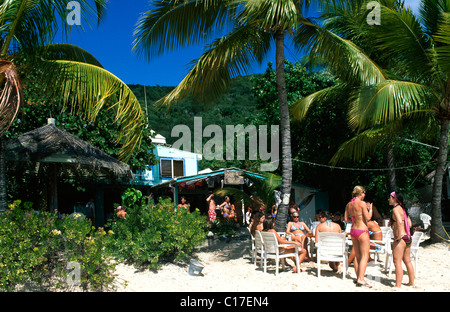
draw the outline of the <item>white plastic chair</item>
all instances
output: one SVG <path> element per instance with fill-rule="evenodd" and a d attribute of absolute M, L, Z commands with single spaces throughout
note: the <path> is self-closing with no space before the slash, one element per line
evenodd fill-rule
<path fill-rule="evenodd" d="M 317 252 L 317 267 L 318 277 L 320 277 L 321 260 L 337 262 L 342 262 L 343 266 L 343 279 L 345 280 L 348 268 L 348 259 L 346 241 L 346 236 L 344 233 L 324 232 L 318 232 L 318 242 L 316 242 Z"/>
<path fill-rule="evenodd" d="M 275 275 L 278 275 L 279 269 L 279 265 L 280 259 L 294 257 L 296 261 L 297 273 L 300 273 L 299 259 L 298 254 L 298 246 L 293 244 L 279 244 L 276 237 L 275 233 L 271 232 L 262 232 L 262 238 L 264 242 L 264 250 L 263 254 L 264 262 L 264 271 L 266 274 L 267 268 L 267 259 L 275 259 L 276 271 Z M 291 247 L 293 246 L 295 247 L 295 251 L 291 253 L 281 252 L 278 250 L 282 247 Z M 284 261 L 282 262 L 283 270 L 285 267 Z"/>
<path fill-rule="evenodd" d="M 248 227 L 247 229 L 251 237 L 251 259 L 252 263 L 254 263 L 256 258 L 255 245 L 255 238 L 251 233 L 250 229 Z"/>
<path fill-rule="evenodd" d="M 347 222 L 346 224 L 345 222 L 345 233 L 350 233 L 352 225 L 352 224 L 351 222 Z"/>
<path fill-rule="evenodd" d="M 375 254 L 375 261 L 376 263 L 379 259 L 379 254 L 386 254 L 387 252 L 387 246 L 392 236 L 392 229 L 389 227 L 380 227 L 380 228 L 382 232 L 382 240 L 370 240 L 370 242 L 376 244 L 376 249 L 370 249 L 369 253 L 374 254 Z"/>
<path fill-rule="evenodd" d="M 411 260 L 414 261 L 414 270 L 415 276 L 417 279 L 418 273 L 418 254 L 419 246 L 423 237 L 424 233 L 419 231 L 415 231 L 413 235 L 411 239 L 412 239 L 411 246 Z M 389 255 L 387 256 L 386 263 L 387 267 L 388 265 L 389 271 L 388 276 L 392 276 L 391 275 L 394 265 L 393 263 L 392 248 L 388 248 L 388 251 Z"/>
<path fill-rule="evenodd" d="M 261 268 L 263 263 L 264 245 L 264 241 L 260 231 L 255 231 L 255 248 L 253 253 L 253 257 L 255 260 L 255 265 L 258 263 L 256 263 L 259 257 L 260 260 L 260 266 Z"/>
<path fill-rule="evenodd" d="M 422 240 L 422 238 L 424 234 L 425 233 L 417 231 L 413 234 L 412 238 L 411 251 L 411 259 L 414 260 L 415 276 L 416 278 L 418 275 L 418 254 L 419 246 Z"/>
<path fill-rule="evenodd" d="M 315 235 L 315 230 L 320 223 L 320 221 L 315 221 L 313 222 L 312 222 L 311 226 L 311 230 L 314 235 Z"/>
<path fill-rule="evenodd" d="M 428 215 L 424 213 L 421 213 L 420 215 L 420 219 L 423 223 L 424 225 L 424 229 L 427 230 L 430 226 L 431 228 L 431 218 L 432 220 L 431 216 Z"/>

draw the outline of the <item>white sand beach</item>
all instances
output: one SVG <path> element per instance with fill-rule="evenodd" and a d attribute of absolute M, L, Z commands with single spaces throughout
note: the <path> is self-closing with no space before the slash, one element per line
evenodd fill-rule
<path fill-rule="evenodd" d="M 117 291 L 122 292 L 228 292 L 232 289 L 233 292 L 265 292 L 269 291 L 284 292 L 365 292 L 369 291 L 382 292 L 450 292 L 450 248 L 448 243 L 431 244 L 426 241 L 421 243 L 419 254 L 418 275 L 415 281 L 416 287 L 406 286 L 408 279 L 405 269 L 403 285 L 400 289 L 394 288 L 395 278 L 394 269 L 390 277 L 384 270 L 385 255 L 380 255 L 381 265 L 369 264 L 366 273 L 366 279 L 373 287 L 369 289 L 362 287 L 356 287 L 353 282 L 356 278 L 353 265 L 350 266 L 346 280 L 342 280 L 342 275 L 332 271 L 326 263 L 321 264 L 321 277 L 317 278 L 317 268 L 316 263 L 302 263 L 307 270 L 298 274 L 294 273 L 290 270 L 282 271 L 276 276 L 273 261 L 270 266 L 267 273 L 251 262 L 250 251 L 250 238 L 247 231 L 240 230 L 241 237 L 228 242 L 215 239 L 213 244 L 202 248 L 196 255 L 201 263 L 205 266 L 202 272 L 202 276 L 192 276 L 188 274 L 189 264 L 165 264 L 157 273 L 148 270 L 140 271 L 129 265 L 119 264 L 116 271 L 116 281 Z"/>

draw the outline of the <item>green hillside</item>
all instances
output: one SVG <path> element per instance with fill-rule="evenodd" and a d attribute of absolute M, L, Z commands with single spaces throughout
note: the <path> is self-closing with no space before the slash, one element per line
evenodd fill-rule
<path fill-rule="evenodd" d="M 229 91 L 214 103 L 207 106 L 195 102 L 191 100 L 186 100 L 173 106 L 169 111 L 165 108 L 158 110 L 153 105 L 155 101 L 161 98 L 175 87 L 157 86 L 146 86 L 145 88 L 147 99 L 147 104 L 149 125 L 152 129 L 167 138 L 167 144 L 172 144 L 179 138 L 171 138 L 171 132 L 174 126 L 179 125 L 187 125 L 193 133 L 194 127 L 194 117 L 203 117 L 203 127 L 211 124 L 220 125 L 224 130 L 226 125 L 236 125 L 241 124 L 246 125 L 252 123 L 256 111 L 257 101 L 251 90 L 252 84 L 250 80 L 250 76 L 238 78 L 234 80 Z M 144 86 L 140 85 L 131 85 L 129 86 L 142 104 L 145 111 L 145 99 Z"/>

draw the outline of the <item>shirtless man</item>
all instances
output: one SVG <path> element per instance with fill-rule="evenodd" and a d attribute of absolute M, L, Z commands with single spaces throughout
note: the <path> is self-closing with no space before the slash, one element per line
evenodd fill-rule
<path fill-rule="evenodd" d="M 209 221 L 212 222 L 216 220 L 216 205 L 214 199 L 214 195 L 211 191 L 208 197 L 207 196 L 206 202 L 208 202 L 209 208 L 208 213 Z"/>

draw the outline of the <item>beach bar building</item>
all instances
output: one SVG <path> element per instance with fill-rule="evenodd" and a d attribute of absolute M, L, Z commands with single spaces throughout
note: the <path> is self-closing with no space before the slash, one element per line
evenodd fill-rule
<path fill-rule="evenodd" d="M 225 168 L 213 171 L 209 169 L 202 171 L 195 175 L 179 177 L 157 184 L 152 187 L 152 191 L 155 198 L 162 197 L 172 197 L 176 207 L 181 196 L 186 197 L 191 206 L 191 209 L 198 208 L 202 214 L 206 214 L 208 207 L 205 200 L 210 191 L 214 191 L 220 188 L 229 187 L 236 187 L 249 194 L 253 179 L 265 179 L 264 175 L 236 168 Z M 306 222 L 313 220 L 317 210 L 328 211 L 329 207 L 328 200 L 328 193 L 320 191 L 316 189 L 299 184 L 293 184 L 291 195 L 295 203 L 299 205 L 300 209 L 300 217 Z M 236 210 L 241 216 L 245 214 L 245 207 L 239 202 L 235 202 Z M 218 205 L 223 202 L 223 198 L 216 195 L 214 199 Z"/>

